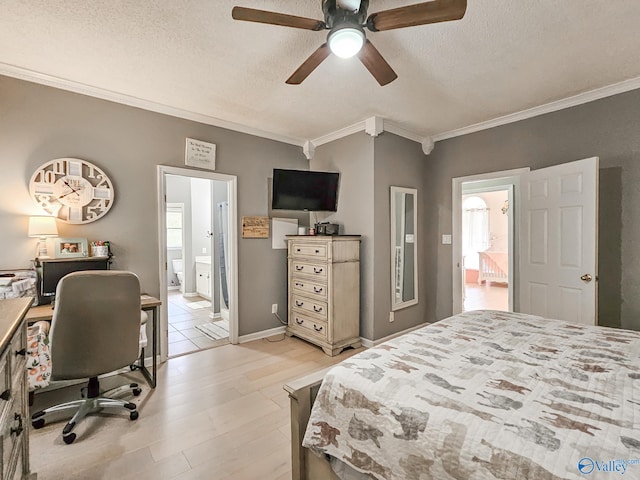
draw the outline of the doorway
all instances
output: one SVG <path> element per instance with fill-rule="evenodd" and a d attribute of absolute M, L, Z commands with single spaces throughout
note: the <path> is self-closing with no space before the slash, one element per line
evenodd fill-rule
<path fill-rule="evenodd" d="M 161 318 L 162 326 L 161 347 L 163 359 L 229 343 L 237 343 L 237 279 L 235 274 L 237 266 L 236 247 L 236 176 L 172 167 L 159 167 L 159 177 L 160 207 L 159 211 L 161 266 Z"/>
<path fill-rule="evenodd" d="M 514 311 L 514 288 L 516 273 L 514 269 L 516 263 L 518 234 L 515 227 L 518 215 L 520 174 L 530 171 L 526 168 L 457 178 L 453 179 L 452 215 L 453 279 L 453 314 L 471 310 L 486 309 Z"/>
<path fill-rule="evenodd" d="M 509 311 L 509 240 L 512 235 L 509 229 L 509 199 L 513 188 L 495 187 L 485 187 L 483 182 L 469 183 L 462 184 L 462 232 L 463 286 L 463 311 L 486 309 Z"/>

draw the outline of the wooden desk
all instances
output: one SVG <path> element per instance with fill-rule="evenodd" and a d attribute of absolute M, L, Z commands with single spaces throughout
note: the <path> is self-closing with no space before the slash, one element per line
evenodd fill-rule
<path fill-rule="evenodd" d="M 144 363 L 145 353 L 145 349 L 141 349 L 141 354 L 135 369 L 139 369 L 149 384 L 152 388 L 156 388 L 157 368 L 158 325 L 159 318 L 158 311 L 161 301 L 157 298 L 146 295 L 141 295 L 141 309 L 144 311 L 151 311 L 152 315 L 152 371 L 150 372 Z M 51 305 L 42 305 L 30 308 L 25 317 L 26 321 L 31 324 L 37 321 L 51 321 L 53 316 L 53 309 Z"/>

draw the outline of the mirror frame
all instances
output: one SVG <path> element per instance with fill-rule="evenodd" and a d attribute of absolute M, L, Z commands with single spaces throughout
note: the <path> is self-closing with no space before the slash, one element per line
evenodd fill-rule
<path fill-rule="evenodd" d="M 390 228 L 391 236 L 390 249 L 391 271 L 391 311 L 396 311 L 414 305 L 418 303 L 418 264 L 417 260 L 418 254 L 418 237 L 417 233 L 418 203 L 418 190 L 413 188 L 390 186 Z M 396 248 L 401 246 L 404 253 L 404 246 L 408 243 L 412 243 L 414 252 L 413 259 L 413 273 L 414 295 L 412 299 L 401 301 L 396 300 Z M 397 222 L 396 211 L 398 207 L 396 197 L 401 193 L 402 205 L 404 205 L 404 197 L 409 194 L 413 195 L 414 200 L 413 217 L 413 242 L 404 242 L 398 247 L 395 240 L 398 234 L 396 227 Z M 406 224 L 405 212 L 403 208 L 403 216 L 401 226 Z M 405 240 L 407 235 L 403 235 Z"/>

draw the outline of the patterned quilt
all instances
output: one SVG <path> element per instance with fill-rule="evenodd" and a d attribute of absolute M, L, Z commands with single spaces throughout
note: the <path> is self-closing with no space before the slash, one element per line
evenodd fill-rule
<path fill-rule="evenodd" d="M 445 319 L 360 353 L 331 369 L 324 379 L 311 413 L 303 445 L 320 454 L 327 454 L 376 479 L 444 480 L 449 479 L 526 479 L 537 480 L 609 478 L 640 479 L 640 332 L 579 325 L 522 314 L 490 311 L 473 311 Z"/>

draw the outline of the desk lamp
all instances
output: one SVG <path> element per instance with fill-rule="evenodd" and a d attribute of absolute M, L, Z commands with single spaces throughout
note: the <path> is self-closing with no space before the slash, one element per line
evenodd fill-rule
<path fill-rule="evenodd" d="M 28 237 L 37 237 L 39 238 L 37 258 L 49 258 L 47 250 L 46 239 L 49 237 L 57 237 L 58 233 L 55 218 L 51 216 L 33 216 L 29 218 Z"/>

